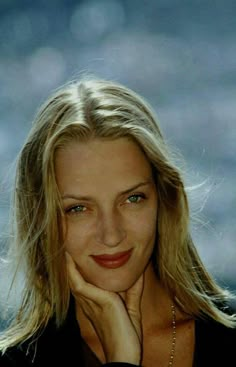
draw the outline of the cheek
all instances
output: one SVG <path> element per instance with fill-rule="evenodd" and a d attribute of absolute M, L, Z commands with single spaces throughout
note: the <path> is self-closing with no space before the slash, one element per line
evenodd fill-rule
<path fill-rule="evenodd" d="M 148 254 L 152 253 L 154 247 L 156 236 L 156 225 L 155 223 L 145 222 L 141 228 L 140 232 L 140 236 L 142 243 L 145 248 L 146 252 L 150 253 Z"/>
<path fill-rule="evenodd" d="M 144 222 L 142 227 L 141 227 L 145 235 L 147 243 L 149 243 L 152 248 L 153 248 L 156 237 L 157 227 L 157 207 L 153 207 L 155 208 L 151 208 L 151 209 L 146 217 L 146 219 Z"/>
<path fill-rule="evenodd" d="M 77 258 L 77 257 L 81 255 L 86 254 L 91 251 L 91 245 L 92 247 L 94 242 L 93 240 L 94 232 L 93 223 L 90 222 L 92 221 L 78 219 L 77 217 L 68 217 L 66 224 L 66 230 L 64 234 L 64 241 L 66 250 L 73 256 Z"/>
<path fill-rule="evenodd" d="M 157 204 L 156 204 L 147 208 L 147 209 L 144 214 L 142 220 L 143 218 L 141 229 L 147 233 L 151 234 L 156 231 L 157 223 L 157 213 L 158 211 Z"/>
<path fill-rule="evenodd" d="M 83 232 L 75 222 L 67 220 L 66 226 L 64 221 L 63 229 L 64 241 L 66 250 L 72 254 L 73 254 L 77 251 L 82 249 L 84 240 Z"/>
<path fill-rule="evenodd" d="M 144 244 L 142 245 L 148 247 L 152 245 L 153 246 L 156 235 L 157 223 L 157 209 L 156 207 L 152 207 L 150 208 L 149 208 L 138 217 L 135 218 L 132 224 L 130 222 L 130 228 L 132 228 L 132 234 L 134 238 L 136 238 L 137 242 Z"/>

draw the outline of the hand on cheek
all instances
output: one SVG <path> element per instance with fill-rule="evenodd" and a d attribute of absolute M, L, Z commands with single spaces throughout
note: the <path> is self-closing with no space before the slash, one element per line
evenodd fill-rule
<path fill-rule="evenodd" d="M 76 266 L 71 256 L 66 251 L 66 260 L 70 287 L 73 295 L 85 314 L 92 323 L 102 344 L 107 362 L 123 362 L 139 364 L 141 357 L 142 332 L 141 327 L 141 312 L 140 308 L 143 286 L 143 274 L 137 281 L 126 293 L 123 301 L 119 294 L 101 289 L 85 281 Z"/>

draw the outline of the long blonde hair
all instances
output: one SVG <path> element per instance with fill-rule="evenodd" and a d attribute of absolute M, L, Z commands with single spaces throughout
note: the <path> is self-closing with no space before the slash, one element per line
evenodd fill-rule
<path fill-rule="evenodd" d="M 19 155 L 16 174 L 14 204 L 14 240 L 11 245 L 10 256 L 14 254 L 19 263 L 24 262 L 26 275 L 23 299 L 17 316 L 0 339 L 0 350 L 4 350 L 35 335 L 39 331 L 44 329 L 50 318 L 55 317 L 56 323 L 59 327 L 67 315 L 70 295 L 64 259 L 63 240 L 60 230 L 61 211 L 60 200 L 55 178 L 54 161 L 56 151 L 72 140 L 84 140 L 94 137 L 112 139 L 127 136 L 135 140 L 146 155 L 152 165 L 158 190 L 159 204 L 157 230 L 157 243 L 153 257 L 154 266 L 160 280 L 182 311 L 194 317 L 209 317 L 229 327 L 235 326 L 236 320 L 218 307 L 218 303 L 223 303 L 229 295 L 226 291 L 216 284 L 200 260 L 189 231 L 189 207 L 181 172 L 177 167 L 160 130 L 157 119 L 147 102 L 133 91 L 117 83 L 94 78 L 70 82 L 56 91 L 39 110 L 27 139 Z"/>

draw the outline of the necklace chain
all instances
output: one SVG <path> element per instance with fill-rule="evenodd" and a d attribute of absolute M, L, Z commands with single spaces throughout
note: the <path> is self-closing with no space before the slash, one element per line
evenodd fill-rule
<path fill-rule="evenodd" d="M 168 364 L 168 367 L 172 367 L 173 365 L 175 352 L 176 342 L 176 309 L 174 303 L 171 307 L 172 319 L 172 342 L 170 356 Z"/>

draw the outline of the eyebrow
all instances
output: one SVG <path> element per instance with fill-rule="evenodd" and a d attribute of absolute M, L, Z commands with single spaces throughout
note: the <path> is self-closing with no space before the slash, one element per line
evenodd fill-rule
<path fill-rule="evenodd" d="M 141 187 L 144 186 L 152 184 L 153 180 L 151 178 L 146 181 L 142 182 L 141 182 L 124 191 L 118 193 L 118 196 L 129 194 L 131 192 L 132 192 Z M 63 200 L 68 199 L 83 200 L 88 201 L 94 198 L 87 196 L 83 196 L 71 194 L 66 194 L 62 196 L 62 198 Z"/>

